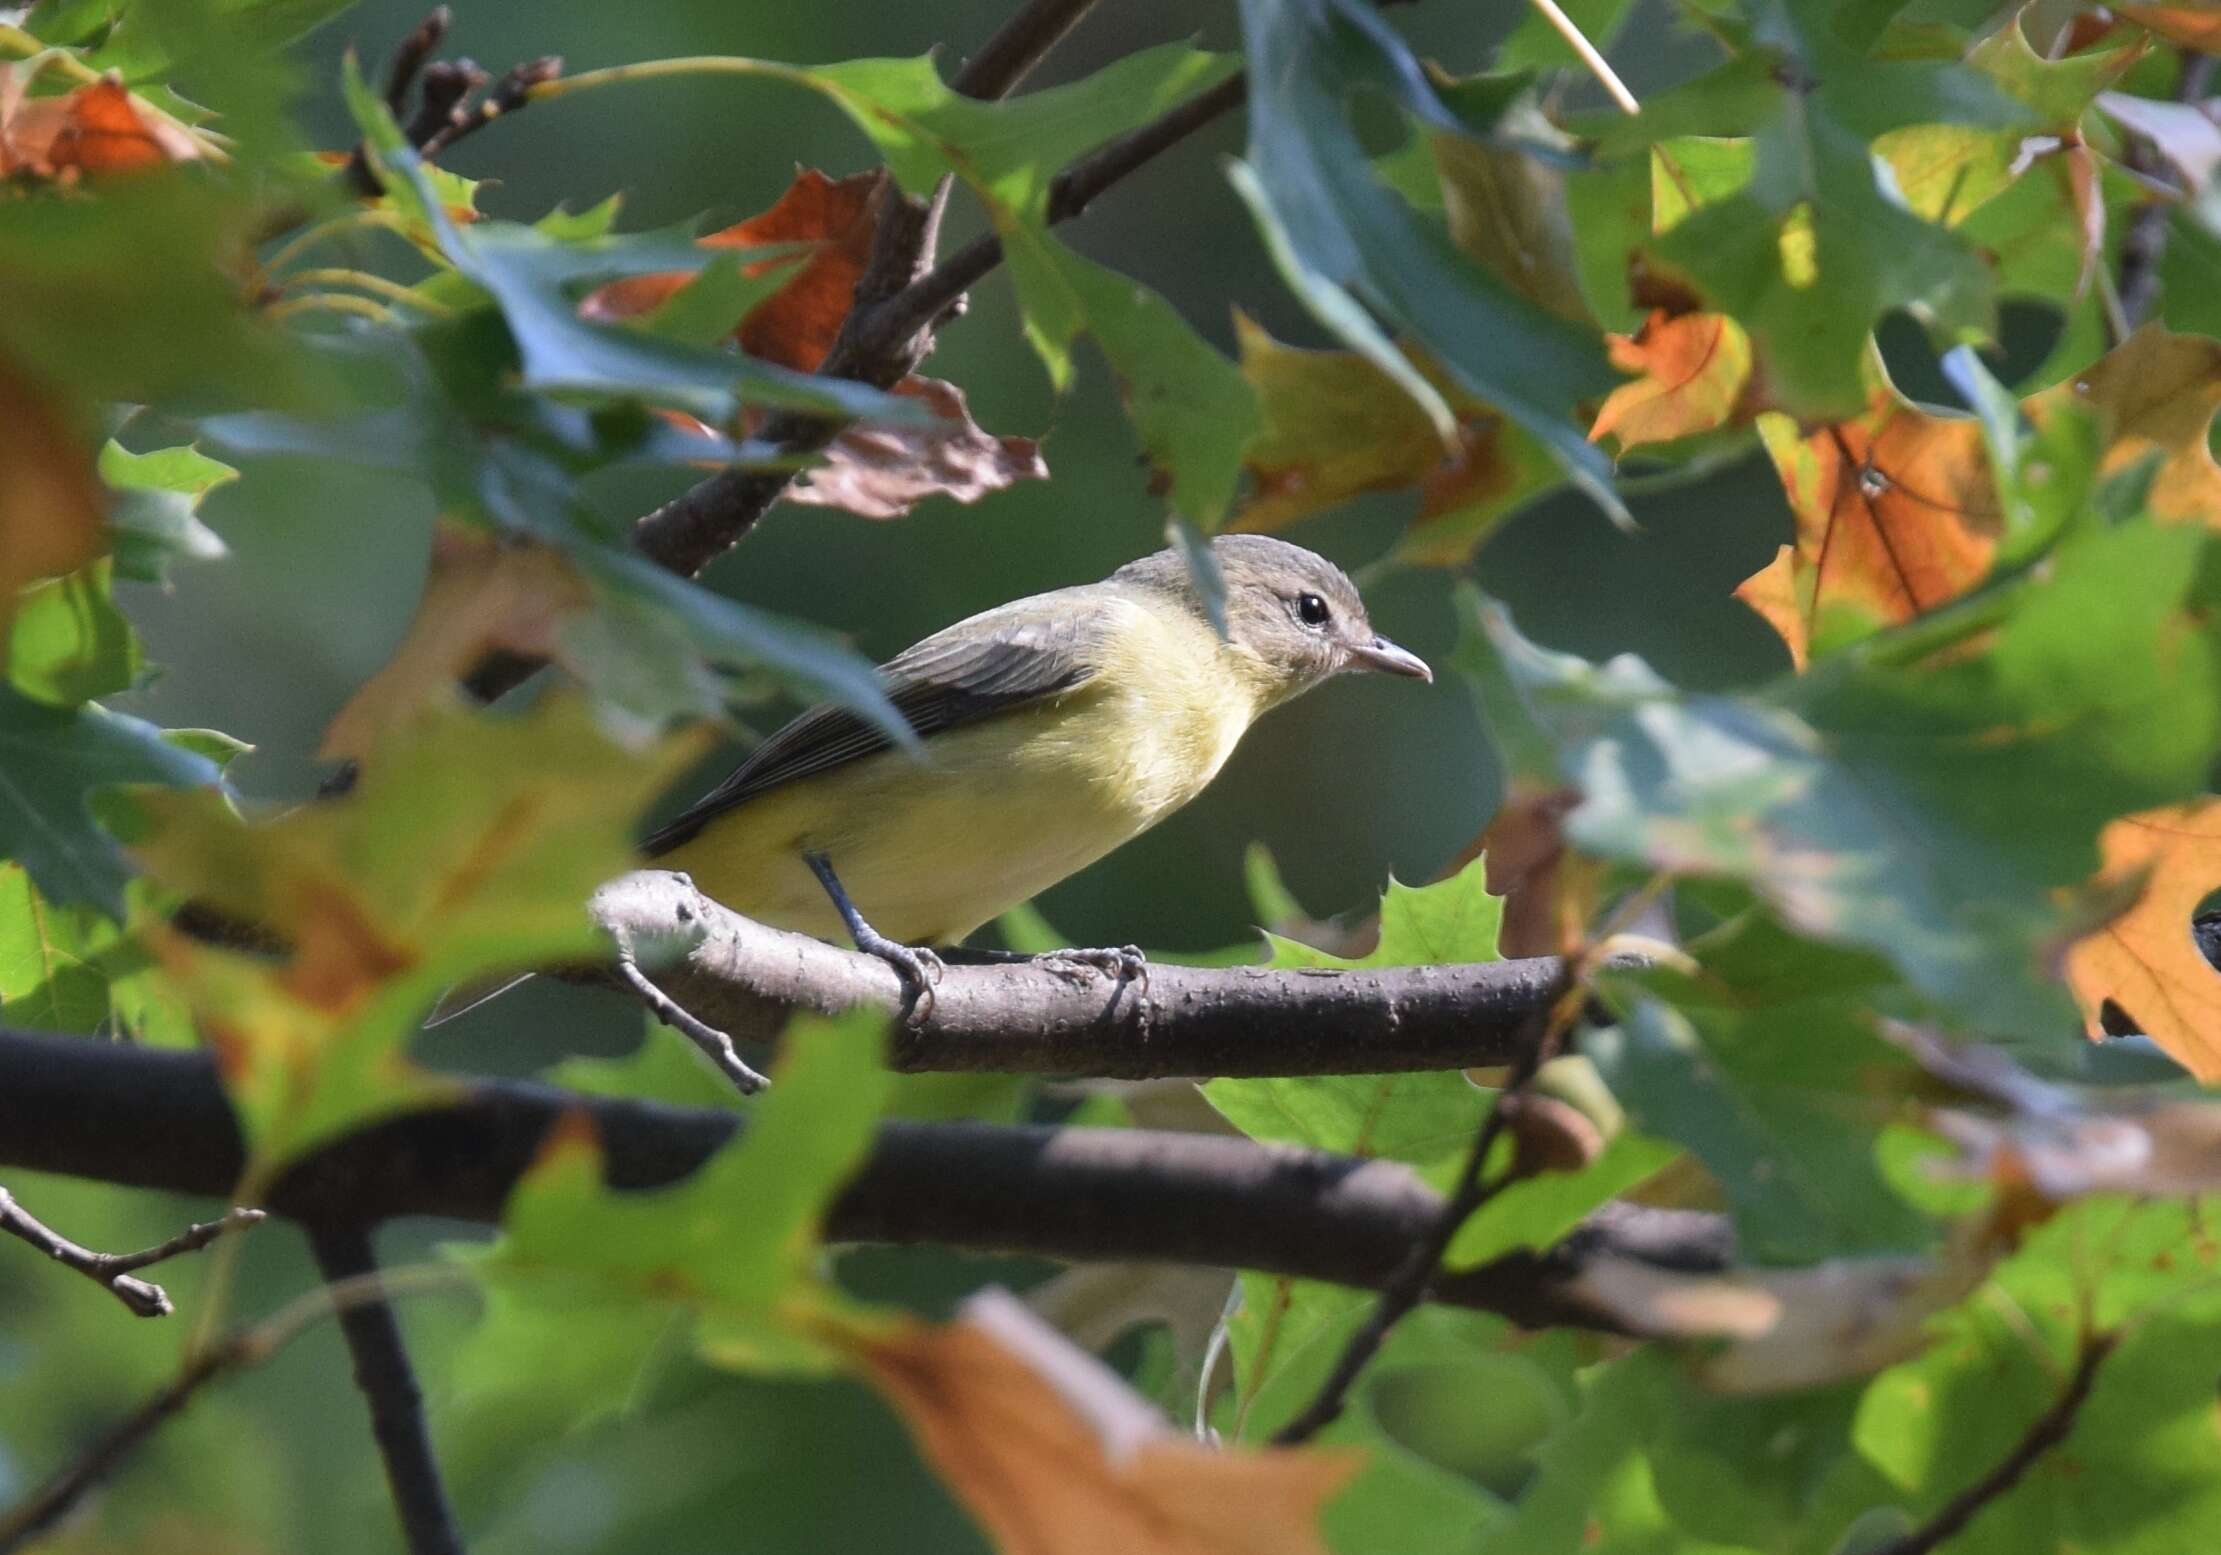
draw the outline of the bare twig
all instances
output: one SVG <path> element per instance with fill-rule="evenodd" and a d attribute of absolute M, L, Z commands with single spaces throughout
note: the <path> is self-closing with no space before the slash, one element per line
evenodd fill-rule
<path fill-rule="evenodd" d="M 1575 53 L 1624 114 L 1639 115 L 1640 104 L 1597 47 L 1554 0 L 1529 0 L 1535 8 Z"/>
<path fill-rule="evenodd" d="M 0 1518 L 0 1555 L 15 1551 L 59 1521 L 162 1425 L 182 1411 L 203 1388 L 224 1375 L 261 1364 L 315 1322 L 368 1301 L 382 1302 L 401 1291 L 456 1286 L 464 1276 L 460 1268 L 436 1267 L 328 1284 L 303 1295 L 265 1320 L 229 1334 L 189 1358 L 177 1375 Z"/>
<path fill-rule="evenodd" d="M 1097 0 L 1028 0 L 959 71 L 951 85 L 959 94 L 983 100 L 994 100 L 1009 95 L 1095 4 Z"/>
<path fill-rule="evenodd" d="M 2117 291 L 2119 302 L 2118 334 L 2125 335 L 2146 321 L 2160 298 L 2161 270 L 2176 204 L 2170 200 L 2148 199 L 2137 212 L 2123 240 Z M 2218 62 L 2213 55 L 2185 51 L 2173 98 L 2179 102 L 2194 102 L 2208 95 Z M 2149 177 L 2156 177 L 2162 160 L 2142 137 L 2136 139 L 2129 153 L 2129 166 Z"/>
<path fill-rule="evenodd" d="M 353 1363 L 355 1381 L 368 1406 L 373 1434 L 410 1555 L 462 1555 L 464 1545 L 442 1482 L 424 1414 L 422 1397 L 391 1302 L 374 1292 L 341 1308 L 337 1314 Z M 312 1251 L 327 1286 L 375 1285 L 378 1269 L 367 1222 L 313 1223 L 307 1228 Z"/>
<path fill-rule="evenodd" d="M 399 120 L 406 118 L 408 97 L 417 78 L 443 41 L 452 23 L 452 13 L 449 7 L 442 5 L 435 8 L 397 47 L 390 63 L 384 98 L 391 113 Z"/>
<path fill-rule="evenodd" d="M 710 1059 L 744 1096 L 755 1094 L 768 1087 L 770 1080 L 747 1064 L 739 1055 L 730 1035 L 705 1023 L 677 1003 L 647 978 L 629 955 L 620 954 L 614 968 L 620 982 L 636 994 L 660 1022 L 681 1032 Z"/>
<path fill-rule="evenodd" d="M 513 66 L 473 110 L 450 115 L 448 120 L 417 148 L 428 161 L 451 147 L 455 142 L 528 105 L 532 88 L 561 75 L 564 60 L 559 56 L 545 56 Z"/>
<path fill-rule="evenodd" d="M 471 94 L 483 86 L 489 78 L 488 73 L 469 59 L 435 62 L 424 71 L 422 91 L 417 111 L 405 123 L 404 134 L 411 145 L 421 147 L 443 132 L 460 125 L 467 117 L 463 105 Z"/>
<path fill-rule="evenodd" d="M 1573 985 L 1562 977 L 1549 1004 L 1538 1008 L 1526 1021 L 1528 1040 L 1491 1102 L 1472 1142 L 1452 1194 L 1381 1294 L 1367 1320 L 1350 1337 L 1310 1403 L 1274 1435 L 1276 1445 L 1301 1445 L 1337 1419 L 1345 1408 L 1349 1390 L 1383 1345 L 1394 1327 L 1424 1300 L 1441 1271 L 1442 1260 L 1464 1224 L 1518 1175 L 1516 1161 L 1491 1178 L 1486 1174 L 1490 1158 L 1512 1122 L 1518 1102 L 1579 1005 L 1566 997 Z"/>
<path fill-rule="evenodd" d="M 1079 1261 L 1129 1260 L 1235 1266 L 1377 1290 L 1395 1274 L 1441 1212 L 1443 1199 L 1406 1167 L 1227 1137 L 1154 1131 L 891 1121 L 880 1125 L 873 1148 L 827 1214 L 831 1241 L 945 1245 Z M 619 1188 L 648 1188 L 684 1179 L 745 1127 L 736 1112 L 593 1096 L 523 1082 L 475 1081 L 448 1103 L 387 1118 L 319 1149 L 290 1168 L 264 1198 L 271 1211 L 307 1223 L 429 1215 L 493 1224 L 554 1128 L 584 1118 L 601 1144 L 607 1181 Z M 223 1191 L 244 1169 L 245 1148 L 210 1055 L 0 1031 L 0 1165 L 185 1192 Z M 1658 1318 L 1585 1293 L 1584 1270 L 1618 1260 L 1678 1271 L 1723 1268 L 1733 1249 L 1720 1216 L 1612 1205 L 1549 1252 L 1516 1254 L 1434 1280 L 1428 1299 L 1498 1313 L 1526 1325 L 1651 1332 Z M 120 1152 L 82 1121 L 97 1114 L 134 1141 Z"/>
<path fill-rule="evenodd" d="M 0 1187 L 0 1228 L 40 1249 L 56 1261 L 80 1273 L 112 1292 L 132 1313 L 144 1317 L 168 1316 L 174 1308 L 162 1286 L 131 1277 L 132 1272 L 186 1253 L 198 1251 L 226 1233 L 252 1226 L 266 1217 L 263 1210 L 234 1208 L 215 1221 L 195 1224 L 157 1246 L 130 1254 L 106 1254 L 87 1249 L 60 1235 L 23 1209 L 8 1190 Z"/>
<path fill-rule="evenodd" d="M 2119 1343 L 2118 1333 L 2098 1332 L 2085 1335 L 2080 1345 L 2076 1366 L 2055 1402 L 2032 1424 L 2006 1456 L 1985 1476 L 1951 1499 L 1921 1526 L 1871 1551 L 1869 1555 L 1928 1555 L 1964 1530 L 1982 1509 L 2011 1491 L 2040 1458 L 2066 1440 L 2093 1387 L 2098 1369 Z"/>

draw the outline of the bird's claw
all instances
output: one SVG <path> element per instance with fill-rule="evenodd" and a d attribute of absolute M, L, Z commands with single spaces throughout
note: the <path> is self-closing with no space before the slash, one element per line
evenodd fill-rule
<path fill-rule="evenodd" d="M 1144 954 L 1136 945 L 1102 948 L 1069 948 L 1044 953 L 1035 957 L 1035 962 L 1075 982 L 1085 982 L 1097 975 L 1108 977 L 1118 984 L 1135 983 L 1146 993 L 1148 977 L 1148 963 Z"/>
<path fill-rule="evenodd" d="M 929 1018 L 936 1000 L 935 987 L 945 973 L 945 962 L 931 949 L 889 941 L 881 945 L 869 947 L 870 952 L 886 962 L 895 970 L 903 988 L 903 1019 L 906 1025 L 920 1026 Z"/>

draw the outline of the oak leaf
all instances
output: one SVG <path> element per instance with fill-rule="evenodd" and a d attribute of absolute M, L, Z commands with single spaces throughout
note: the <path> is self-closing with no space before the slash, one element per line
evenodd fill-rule
<path fill-rule="evenodd" d="M 799 168 L 792 184 L 774 205 L 758 215 L 697 239 L 704 249 L 742 249 L 791 244 L 813 245 L 800 259 L 791 253 L 748 263 L 743 272 L 753 278 L 791 264 L 795 271 L 787 282 L 734 323 L 735 338 L 748 355 L 803 371 L 816 371 L 827 356 L 852 306 L 855 286 L 867 262 L 887 176 L 879 170 L 835 180 L 814 169 Z M 604 323 L 651 312 L 694 278 L 691 272 L 648 273 L 609 283 L 589 294 L 580 307 L 581 317 Z"/>
<path fill-rule="evenodd" d="M 1760 416 L 1759 431 L 1784 486 L 1795 520 L 1796 540 L 1735 591 L 1780 633 L 1799 667 L 1834 634 L 1854 635 L 1910 618 L 1969 589 L 1988 572 L 2000 529 L 1999 507 L 1979 424 L 1969 417 L 1930 417 L 1883 382 L 1873 389 L 1866 414 L 1804 434 L 1779 412 Z"/>
<path fill-rule="evenodd" d="M 77 174 L 101 175 L 136 171 L 200 158 L 200 146 L 176 122 L 133 95 L 114 78 L 95 81 L 64 95 L 35 98 L 25 96 L 29 83 L 7 65 L 0 65 L 0 174 L 52 179 Z"/>
<path fill-rule="evenodd" d="M 2188 4 L 2122 4 L 2111 7 L 2116 13 L 2185 48 L 2211 54 L 2221 54 L 2221 6 Z"/>
<path fill-rule="evenodd" d="M 1249 318 L 1235 315 L 1242 372 L 1258 395 L 1265 425 L 1242 454 L 1252 485 L 1229 527 L 1244 532 L 1272 532 L 1313 513 L 1367 493 L 1416 489 L 1420 505 L 1398 556 L 1420 564 L 1460 565 L 1497 519 L 1554 481 L 1556 471 L 1525 433 L 1448 384 L 1438 381 L 1456 417 L 1456 442 L 1448 445 L 1430 418 L 1378 367 L 1356 352 L 1302 349 L 1277 342 Z"/>
<path fill-rule="evenodd" d="M 2221 527 L 2221 468 L 2209 450 L 2208 431 L 2221 402 L 2221 342 L 2201 335 L 2175 333 L 2149 324 L 2069 382 L 2027 402 L 2029 413 L 2040 420 L 2052 403 L 2070 396 L 2096 410 L 2104 422 L 2106 446 L 2100 470 L 2110 474 L 2156 453 L 2164 455 L 2147 498 L 2150 509 L 2160 519 Z"/>
<path fill-rule="evenodd" d="M 4 669 L 8 651 L 7 628 L 22 589 L 39 580 L 69 573 L 93 560 L 107 547 L 101 497 L 91 453 L 46 395 L 0 363 L 0 669 Z"/>
<path fill-rule="evenodd" d="M 383 733 L 415 715 L 429 698 L 448 692 L 457 678 L 487 655 L 503 651 L 536 658 L 556 658 L 561 627 L 591 600 L 587 585 L 560 552 L 531 542 L 502 540 L 481 531 L 443 523 L 434 535 L 428 580 L 413 619 L 388 661 L 353 694 L 329 723 L 319 750 L 319 757 L 363 759 Z"/>
<path fill-rule="evenodd" d="M 1117 1375 L 1058 1335 L 1014 1298 L 991 1291 L 968 1302 L 958 1320 L 939 1327 L 909 1323 L 889 1331 L 861 1331 L 850 1340 L 864 1373 L 903 1416 L 924 1454 L 1006 1555 L 1325 1555 L 1318 1511 L 1355 1474 L 1363 1459 L 1353 1452 L 1315 1449 L 1232 1452 L 1207 1447 L 1173 1428 Z"/>
<path fill-rule="evenodd" d="M 972 419 L 964 395 L 953 383 L 914 375 L 896 385 L 892 393 L 924 401 L 941 419 L 917 426 L 850 426 L 827 447 L 824 463 L 808 471 L 786 494 L 789 501 L 837 508 L 871 519 L 901 518 L 927 497 L 946 496 L 964 504 L 1023 480 L 1046 480 L 1049 472 L 1035 439 L 987 434 Z"/>
<path fill-rule="evenodd" d="M 2203 955 L 2193 929 L 2193 916 L 2206 896 L 2221 885 L 2221 801 L 2209 799 L 2112 821 L 2099 836 L 2103 880 L 2126 884 L 2142 876 L 2142 886 L 2130 908 L 2069 947 L 2064 969 L 2093 1039 L 2106 1034 L 2106 1006 L 2115 1006 L 2160 1047 L 2205 1082 L 2221 1078 L 2221 976 Z"/>
<path fill-rule="evenodd" d="M 1599 410 L 1589 434 L 1592 441 L 1615 435 L 1623 451 L 1646 444 L 1671 441 L 1718 429 L 1751 413 L 1752 359 L 1749 338 L 1740 325 L 1724 315 L 1696 311 L 1675 316 L 1657 308 L 1635 335 L 1606 334 L 1609 355 L 1615 366 L 1640 376 L 1612 391 Z"/>

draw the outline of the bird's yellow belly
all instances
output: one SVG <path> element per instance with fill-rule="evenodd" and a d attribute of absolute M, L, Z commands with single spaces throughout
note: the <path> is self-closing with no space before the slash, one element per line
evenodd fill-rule
<path fill-rule="evenodd" d="M 880 932 L 912 944 L 949 944 L 1107 854 L 1194 797 L 1216 774 L 1247 724 L 1247 710 L 1201 702 L 1168 720 L 1161 704 L 1145 710 L 1127 695 L 1082 691 L 1062 701 L 1011 713 L 933 738 L 919 757 L 886 752 L 772 791 L 710 822 L 701 835 L 655 862 L 688 872 L 711 897 L 759 921 L 837 941 L 847 933 L 802 854 L 823 852 L 863 916 Z"/>

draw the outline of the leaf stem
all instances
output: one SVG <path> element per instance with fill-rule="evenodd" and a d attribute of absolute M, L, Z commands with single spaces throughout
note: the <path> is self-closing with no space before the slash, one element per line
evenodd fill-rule
<path fill-rule="evenodd" d="M 1602 54 L 1565 12 L 1552 0 L 1530 0 L 1536 10 L 1572 49 L 1595 78 L 1600 82 L 1622 112 L 1631 116 L 1639 114 L 1640 104 Z"/>

